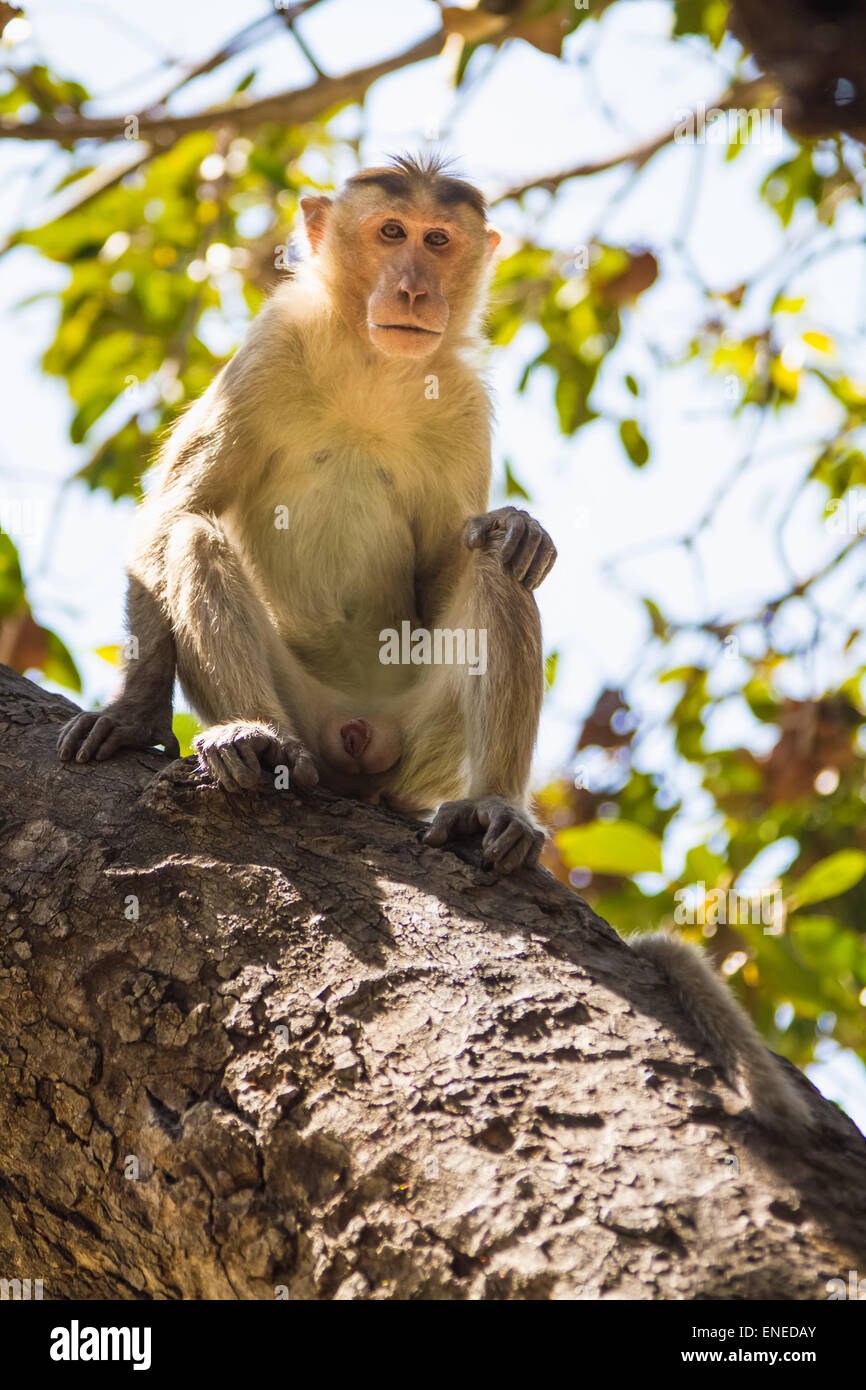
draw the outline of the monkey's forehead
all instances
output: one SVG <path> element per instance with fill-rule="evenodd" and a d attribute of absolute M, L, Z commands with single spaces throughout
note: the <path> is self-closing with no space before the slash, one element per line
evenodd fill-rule
<path fill-rule="evenodd" d="M 452 216 L 465 210 L 475 214 L 482 222 L 486 221 L 486 201 L 482 193 L 471 184 L 463 180 L 440 174 L 410 176 L 395 168 L 371 168 L 361 171 L 348 180 L 341 195 L 342 199 L 388 200 L 391 206 L 399 202 L 407 208 L 433 210 L 442 216 Z"/>

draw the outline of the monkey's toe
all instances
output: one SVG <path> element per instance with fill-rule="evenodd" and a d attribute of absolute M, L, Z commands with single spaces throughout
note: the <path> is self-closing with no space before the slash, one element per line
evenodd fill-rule
<path fill-rule="evenodd" d="M 491 823 L 482 843 L 483 866 L 499 876 L 507 875 L 522 867 L 532 867 L 537 863 L 544 841 L 544 835 L 516 813 L 506 813 Z"/>
<path fill-rule="evenodd" d="M 89 734 L 100 718 L 99 712 L 82 712 L 63 726 L 58 737 L 57 750 L 62 761 L 70 761 L 74 759 L 87 762 L 89 754 L 84 754 Z"/>
<path fill-rule="evenodd" d="M 424 842 L 433 846 L 443 846 L 450 840 L 467 837 L 482 831 L 482 871 L 497 877 L 507 875 L 522 867 L 533 867 L 537 862 L 544 843 L 544 834 L 524 811 L 496 797 L 474 801 L 470 799 L 444 804 L 439 808 L 429 828 L 422 837 Z"/>

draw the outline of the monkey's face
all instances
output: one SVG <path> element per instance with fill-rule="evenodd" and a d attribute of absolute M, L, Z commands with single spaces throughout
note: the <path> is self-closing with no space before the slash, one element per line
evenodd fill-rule
<path fill-rule="evenodd" d="M 339 300 L 350 318 L 378 351 L 388 356 L 422 358 L 437 351 L 450 329 L 463 328 L 477 306 L 484 270 L 499 238 L 475 211 L 464 206 L 442 207 L 426 198 L 411 196 L 384 197 L 381 188 L 373 187 L 354 191 L 334 205 L 319 197 L 301 200 L 312 248 L 324 258 L 331 281 L 337 281 Z"/>
<path fill-rule="evenodd" d="M 462 232 L 443 219 L 423 217 L 405 206 L 398 211 L 379 210 L 363 220 L 359 229 L 370 286 L 366 308 L 366 328 L 373 346 L 388 356 L 426 357 L 437 350 L 447 330 L 451 314 L 449 292 L 454 293 L 453 275 L 454 263 L 463 259 Z"/>

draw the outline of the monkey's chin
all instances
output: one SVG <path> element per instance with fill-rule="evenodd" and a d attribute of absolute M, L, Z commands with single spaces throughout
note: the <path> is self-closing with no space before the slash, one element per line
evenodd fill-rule
<path fill-rule="evenodd" d="M 397 357 L 408 357 L 419 358 L 431 355 L 439 346 L 442 340 L 443 333 L 407 326 L 381 325 L 370 322 L 368 326 L 370 339 L 374 346 L 385 355 Z"/>

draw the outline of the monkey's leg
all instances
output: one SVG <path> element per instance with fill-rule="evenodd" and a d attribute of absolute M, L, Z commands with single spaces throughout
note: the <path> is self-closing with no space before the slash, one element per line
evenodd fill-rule
<path fill-rule="evenodd" d="M 277 693 L 295 691 L 295 707 L 314 692 L 304 690 L 305 675 L 281 642 L 264 604 L 257 596 L 239 558 L 219 524 L 200 516 L 185 516 L 174 522 L 165 555 L 165 602 L 171 616 L 181 685 L 197 712 L 212 726 L 195 740 L 200 762 L 229 791 L 257 786 L 262 767 L 288 766 L 293 781 L 303 786 L 313 786 L 319 778 L 311 755 L 298 737 L 287 700 Z"/>
<path fill-rule="evenodd" d="M 425 766 L 454 765 L 456 734 L 460 739 L 469 766 L 465 797 L 441 805 L 425 837 L 428 843 L 441 845 L 451 838 L 481 833 L 485 865 L 502 874 L 537 861 L 545 836 L 528 809 L 528 786 L 531 761 L 543 694 L 543 660 L 540 621 L 530 581 L 550 566 L 528 554 L 510 544 L 507 528 L 491 525 L 482 548 L 476 548 L 470 528 L 463 534 L 467 545 L 456 590 L 435 626 L 464 634 L 467 651 L 476 657 L 474 672 L 470 665 L 433 668 L 426 689 L 406 722 L 421 742 L 410 749 L 403 772 L 408 783 L 420 777 Z M 451 731 L 442 741 L 441 718 L 450 708 Z M 432 737 L 425 749 L 425 719 L 430 721 Z M 410 785 L 400 789 L 411 794 Z"/>
<path fill-rule="evenodd" d="M 61 728 L 57 746 L 62 761 L 104 761 L 123 747 L 149 748 L 162 743 L 168 756 L 179 757 L 180 749 L 172 730 L 172 696 L 175 672 L 175 647 L 170 627 L 155 596 L 141 580 L 131 574 L 127 597 L 127 626 L 133 653 L 127 656 L 121 694 L 102 710 L 81 712 Z"/>

